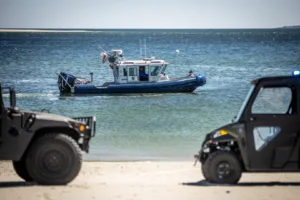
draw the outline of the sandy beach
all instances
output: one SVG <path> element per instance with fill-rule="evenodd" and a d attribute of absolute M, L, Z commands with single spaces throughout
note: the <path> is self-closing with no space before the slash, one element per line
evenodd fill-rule
<path fill-rule="evenodd" d="M 14 172 L 10 162 L 0 162 L 0 200 L 12 200 L 16 199 L 21 200 L 45 200 L 68 199 L 76 200 L 103 199 L 107 200 L 134 199 L 150 199 L 148 200 L 159 199 L 185 200 L 216 199 L 228 200 L 239 199 L 248 200 L 252 199 L 277 200 L 282 200 L 286 199 L 293 200 L 299 199 L 300 193 L 300 174 L 244 174 L 239 185 L 233 186 L 221 186 L 209 184 L 203 180 L 200 170 L 200 163 L 193 167 L 193 162 L 166 162 L 151 161 L 147 162 L 84 162 L 80 175 L 72 182 L 66 186 L 39 186 L 32 183 L 24 183 Z"/>

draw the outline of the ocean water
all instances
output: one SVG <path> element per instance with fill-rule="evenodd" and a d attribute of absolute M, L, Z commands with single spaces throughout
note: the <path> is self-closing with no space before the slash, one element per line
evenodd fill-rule
<path fill-rule="evenodd" d="M 37 110 L 46 109 L 53 113 L 72 117 L 77 116 L 95 115 L 97 119 L 97 132 L 96 137 L 92 139 L 90 152 L 84 159 L 93 160 L 189 160 L 193 161 L 193 155 L 198 152 L 205 134 L 218 127 L 230 121 L 237 113 L 249 89 L 251 79 L 271 75 L 289 75 L 293 70 L 300 69 L 300 30 L 275 29 L 271 30 L 247 30 L 116 30 L 73 33 L 52 32 L 44 33 L 0 33 L 0 78 L 4 86 L 14 85 L 17 92 L 17 106 L 26 110 Z M 154 56 L 159 59 L 166 59 L 170 64 L 167 69 L 168 77 L 178 77 L 186 75 L 191 68 L 196 74 L 206 74 L 208 83 L 191 94 L 152 94 L 64 96 L 60 95 L 57 86 L 57 71 L 64 71 L 75 75 L 89 78 L 89 73 L 94 71 L 94 82 L 100 85 L 107 81 L 113 80 L 113 76 L 108 64 L 101 64 L 100 50 L 122 49 L 125 58 L 130 59 L 145 57 L 145 46 L 140 44 L 146 42 L 146 57 Z M 176 49 L 181 52 L 176 55 Z M 6 104 L 8 99 L 6 95 Z"/>

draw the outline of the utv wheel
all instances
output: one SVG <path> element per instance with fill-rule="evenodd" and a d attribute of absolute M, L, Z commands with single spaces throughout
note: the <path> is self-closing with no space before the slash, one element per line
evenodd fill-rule
<path fill-rule="evenodd" d="M 242 172 L 240 163 L 235 155 L 230 152 L 219 151 L 212 153 L 208 158 L 205 164 L 204 168 L 208 173 L 208 177 L 207 177 L 209 182 L 221 184 L 236 184 L 240 180 Z"/>
<path fill-rule="evenodd" d="M 206 162 L 202 162 L 204 163 L 201 163 L 201 169 L 203 177 L 207 180 L 209 180 L 208 172 Z"/>
<path fill-rule="evenodd" d="M 14 161 L 12 162 L 13 166 L 14 169 L 17 175 L 21 178 L 27 182 L 32 182 L 33 180 L 29 174 L 27 170 L 26 165 L 24 159 L 23 159 L 19 161 Z"/>
<path fill-rule="evenodd" d="M 26 161 L 26 165 L 29 173 L 33 180 L 42 185 L 65 185 L 73 180 L 78 174 L 81 168 L 82 162 L 82 156 L 81 151 L 77 143 L 70 137 L 66 135 L 62 134 L 47 134 L 35 140 L 29 150 L 28 155 Z"/>

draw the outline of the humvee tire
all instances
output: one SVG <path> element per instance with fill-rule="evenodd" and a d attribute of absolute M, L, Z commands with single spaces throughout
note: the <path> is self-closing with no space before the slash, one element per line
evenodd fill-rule
<path fill-rule="evenodd" d="M 82 164 L 82 156 L 81 151 L 78 145 L 71 137 L 61 133 L 53 133 L 49 134 L 46 134 L 36 139 L 30 147 L 29 151 L 26 158 L 26 165 L 28 172 L 34 181 L 42 185 L 65 185 L 73 180 L 78 174 L 81 168 Z"/>
<path fill-rule="evenodd" d="M 22 159 L 19 161 L 14 161 L 12 162 L 13 166 L 14 169 L 17 175 L 21 178 L 27 182 L 32 182 L 33 180 L 29 174 L 26 167 L 25 161 L 26 160 Z"/>
<path fill-rule="evenodd" d="M 242 173 L 241 167 L 240 163 L 237 158 L 233 153 L 224 151 L 217 151 L 212 153 L 211 153 L 206 161 L 204 168 L 206 172 L 208 172 L 208 176 L 207 177 L 209 182 L 213 183 L 224 184 L 236 184 L 240 180 Z M 207 165 L 207 169 L 205 169 L 206 168 Z"/>

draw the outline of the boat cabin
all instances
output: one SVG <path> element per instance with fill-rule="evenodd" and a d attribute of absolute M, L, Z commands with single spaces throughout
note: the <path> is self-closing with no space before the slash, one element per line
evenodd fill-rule
<path fill-rule="evenodd" d="M 160 79 L 160 74 L 164 73 L 167 67 L 168 63 L 163 60 L 156 60 L 152 58 L 144 58 L 146 59 L 138 60 L 131 60 L 121 61 L 116 64 L 117 68 L 116 81 L 118 83 L 127 83 L 146 82 L 158 82 Z"/>

